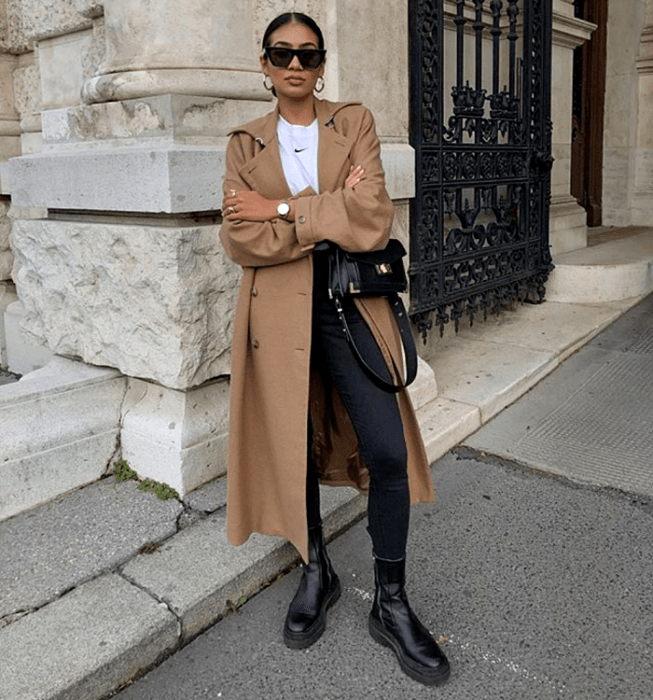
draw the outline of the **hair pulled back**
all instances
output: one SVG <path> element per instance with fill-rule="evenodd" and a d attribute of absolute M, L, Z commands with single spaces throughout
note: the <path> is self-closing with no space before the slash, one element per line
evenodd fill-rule
<path fill-rule="evenodd" d="M 314 32 L 318 39 L 318 49 L 324 49 L 324 39 L 322 31 L 317 24 L 311 17 L 299 12 L 288 12 L 280 15 L 271 21 L 266 30 L 263 36 L 262 45 L 263 50 L 267 47 L 271 35 L 279 28 L 292 23 L 302 24 Z"/>

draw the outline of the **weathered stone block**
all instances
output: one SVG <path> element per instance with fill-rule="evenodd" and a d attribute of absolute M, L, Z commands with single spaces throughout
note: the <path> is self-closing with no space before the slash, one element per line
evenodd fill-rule
<path fill-rule="evenodd" d="M 86 18 L 93 19 L 101 17 L 104 12 L 104 3 L 97 0 L 73 0 L 72 3 L 74 8 L 77 13 Z"/>
<path fill-rule="evenodd" d="M 36 126 L 40 131 L 40 118 L 38 125 L 34 116 L 40 113 L 41 95 L 41 88 L 40 67 L 35 51 L 20 56 L 17 67 L 13 72 L 14 94 L 14 106 L 21 119 L 21 131 L 34 131 Z"/>
<path fill-rule="evenodd" d="M 17 301 L 17 297 L 13 283 L 6 281 L 0 281 L 0 367 L 8 369 L 7 346 L 7 342 L 5 324 L 5 312 L 8 306 L 9 306 Z"/>
<path fill-rule="evenodd" d="M 228 405 L 229 401 L 228 382 L 224 380 L 209 382 L 196 389 L 181 391 L 166 388 L 141 380 L 131 379 L 123 410 L 121 437 L 122 457 L 142 476 L 173 486 L 181 496 L 226 472 L 226 455 L 228 435 Z"/>
<path fill-rule="evenodd" d="M 26 342 L 20 328 L 24 315 L 24 308 L 20 301 L 16 301 L 7 306 L 4 312 L 4 328 L 6 339 L 6 353 L 8 369 L 13 373 L 24 375 L 41 368 L 51 361 L 53 355 L 51 351 L 41 343 L 30 337 L 31 342 Z"/>
<path fill-rule="evenodd" d="M 91 23 L 89 19 L 80 14 L 73 3 L 68 0 L 20 0 L 20 26 L 23 34 L 28 41 L 38 40 L 48 37 L 66 34 L 80 29 L 89 27 Z"/>
<path fill-rule="evenodd" d="M 85 80 L 84 69 L 84 56 L 90 52 L 93 45 L 93 33 L 91 29 L 87 29 L 62 36 L 43 40 L 39 44 L 39 58 L 42 81 L 42 109 L 52 109 L 80 104 L 81 100 L 80 93 Z"/>
<path fill-rule="evenodd" d="M 12 241 L 16 258 L 15 282 L 26 312 L 22 330 L 37 341 L 45 342 L 57 354 L 78 357 L 91 364 L 115 367 L 130 376 L 151 379 L 170 388 L 185 389 L 229 373 L 232 316 L 234 311 L 240 270 L 225 257 L 218 236 L 219 226 L 214 224 L 196 225 L 179 221 L 174 226 L 119 223 L 39 220 L 15 220 Z"/>
<path fill-rule="evenodd" d="M 21 0 L 0 0 L 0 49 L 5 52 L 17 54 L 29 50 L 29 40 L 27 39 L 23 30 L 21 14 L 22 12 Z"/>
<path fill-rule="evenodd" d="M 173 94 L 167 94 L 138 99 L 79 106 L 75 108 L 46 110 L 42 117 L 44 137 L 49 150 L 53 151 L 85 145 L 99 147 L 132 145 L 137 140 L 142 144 L 147 141 L 175 143 L 210 143 L 223 140 L 233 128 L 244 122 L 260 117 L 272 108 L 270 103 L 227 100 L 213 97 Z"/>
<path fill-rule="evenodd" d="M 10 160 L 10 186 L 14 205 L 27 208 L 38 207 L 65 209 L 156 213 L 188 213 L 218 210 L 222 202 L 222 177 L 224 170 L 224 149 L 213 146 L 152 146 L 147 145 L 133 148 L 115 148 L 111 150 L 90 149 L 76 152 L 60 153 L 43 152 Z"/>

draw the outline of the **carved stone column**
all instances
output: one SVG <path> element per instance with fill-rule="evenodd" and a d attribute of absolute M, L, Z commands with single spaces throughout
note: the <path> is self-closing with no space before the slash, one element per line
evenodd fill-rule
<path fill-rule="evenodd" d="M 107 55 L 96 76 L 84 84 L 84 101 L 90 103 L 130 99 L 165 94 L 201 95 L 237 99 L 267 99 L 255 54 L 252 30 L 253 1 L 219 2 L 212 0 L 197 0 L 181 3 L 177 0 L 104 0 Z"/>
<path fill-rule="evenodd" d="M 130 378 L 130 391 L 122 412 L 121 453 L 141 476 L 164 481 L 183 493 L 224 471 L 231 329 L 239 271 L 225 256 L 218 239 L 225 149 L 230 128 L 271 110 L 270 95 L 263 87 L 253 35 L 252 0 L 107 0 L 103 3 L 76 0 L 70 9 L 79 24 L 69 33 L 63 25 L 40 40 L 38 48 L 43 96 L 42 149 L 11 161 L 12 200 L 17 212 L 44 211 L 44 215 L 17 218 L 12 236 L 16 256 L 15 281 L 24 310 L 22 330 L 30 340 L 46 344 L 55 354 L 78 358 L 89 364 L 116 368 Z"/>

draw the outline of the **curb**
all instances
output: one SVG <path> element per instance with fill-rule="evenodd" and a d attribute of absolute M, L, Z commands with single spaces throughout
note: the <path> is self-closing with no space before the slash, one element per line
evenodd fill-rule
<path fill-rule="evenodd" d="M 246 546 L 235 548 L 227 543 L 225 531 L 226 511 L 222 509 L 177 533 L 149 554 L 139 554 L 114 571 L 100 575 L 32 613 L 19 618 L 0 630 L 0 686 L 3 700 L 101 700 L 138 678 L 239 606 L 293 565 L 298 557 L 294 547 L 279 538 L 252 536 Z M 324 491 L 325 532 L 329 540 L 360 519 L 365 510 L 365 499 L 351 488 Z"/>

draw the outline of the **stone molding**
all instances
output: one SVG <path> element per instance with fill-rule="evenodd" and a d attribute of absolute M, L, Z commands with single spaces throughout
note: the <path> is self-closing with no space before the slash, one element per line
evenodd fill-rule
<path fill-rule="evenodd" d="M 212 97 L 169 94 L 124 101 L 108 102 L 54 110 L 46 110 L 43 114 L 44 149 L 49 152 L 61 152 L 73 149 L 97 150 L 118 147 L 145 147 L 149 145 L 174 144 L 197 145 L 223 145 L 230 131 L 238 124 L 258 118 L 270 110 L 270 104 L 253 101 L 238 101 Z"/>
<path fill-rule="evenodd" d="M 552 31 L 553 44 L 570 49 L 574 49 L 582 45 L 590 39 L 592 34 L 597 28 L 596 24 L 570 16 L 559 14 L 554 11 Z"/>
<path fill-rule="evenodd" d="M 0 283 L 11 279 L 11 273 L 13 265 L 13 257 L 10 245 L 10 238 L 12 223 L 8 215 L 10 204 L 10 200 L 8 197 L 0 196 Z M 3 314 L 4 308 L 0 305 L 0 325 L 3 325 Z M 0 298 L 2 295 L 2 289 L 0 286 Z"/>
<path fill-rule="evenodd" d="M 91 211 L 176 214 L 218 211 L 222 204 L 222 182 L 225 170 L 225 146 L 164 145 L 156 146 L 149 144 L 144 147 L 82 150 L 62 152 L 43 152 L 12 159 L 9 164 L 11 193 L 16 206 L 28 208 L 41 207 L 54 209 Z M 388 192 L 393 200 L 413 198 L 415 189 L 414 172 L 414 150 L 408 144 L 382 144 L 381 155 L 384 166 Z"/>
<path fill-rule="evenodd" d="M 642 75 L 651 74 L 653 73 L 653 27 L 646 27 L 642 33 L 640 44 L 640 56 L 636 63 L 638 72 Z"/>
<path fill-rule="evenodd" d="M 260 72 L 216 69 L 154 69 L 115 73 L 96 76 L 88 80 L 82 88 L 82 99 L 87 104 L 120 100 L 125 100 L 169 94 L 198 95 L 243 100 L 271 101 L 270 95 L 263 86 L 262 76 Z"/>

